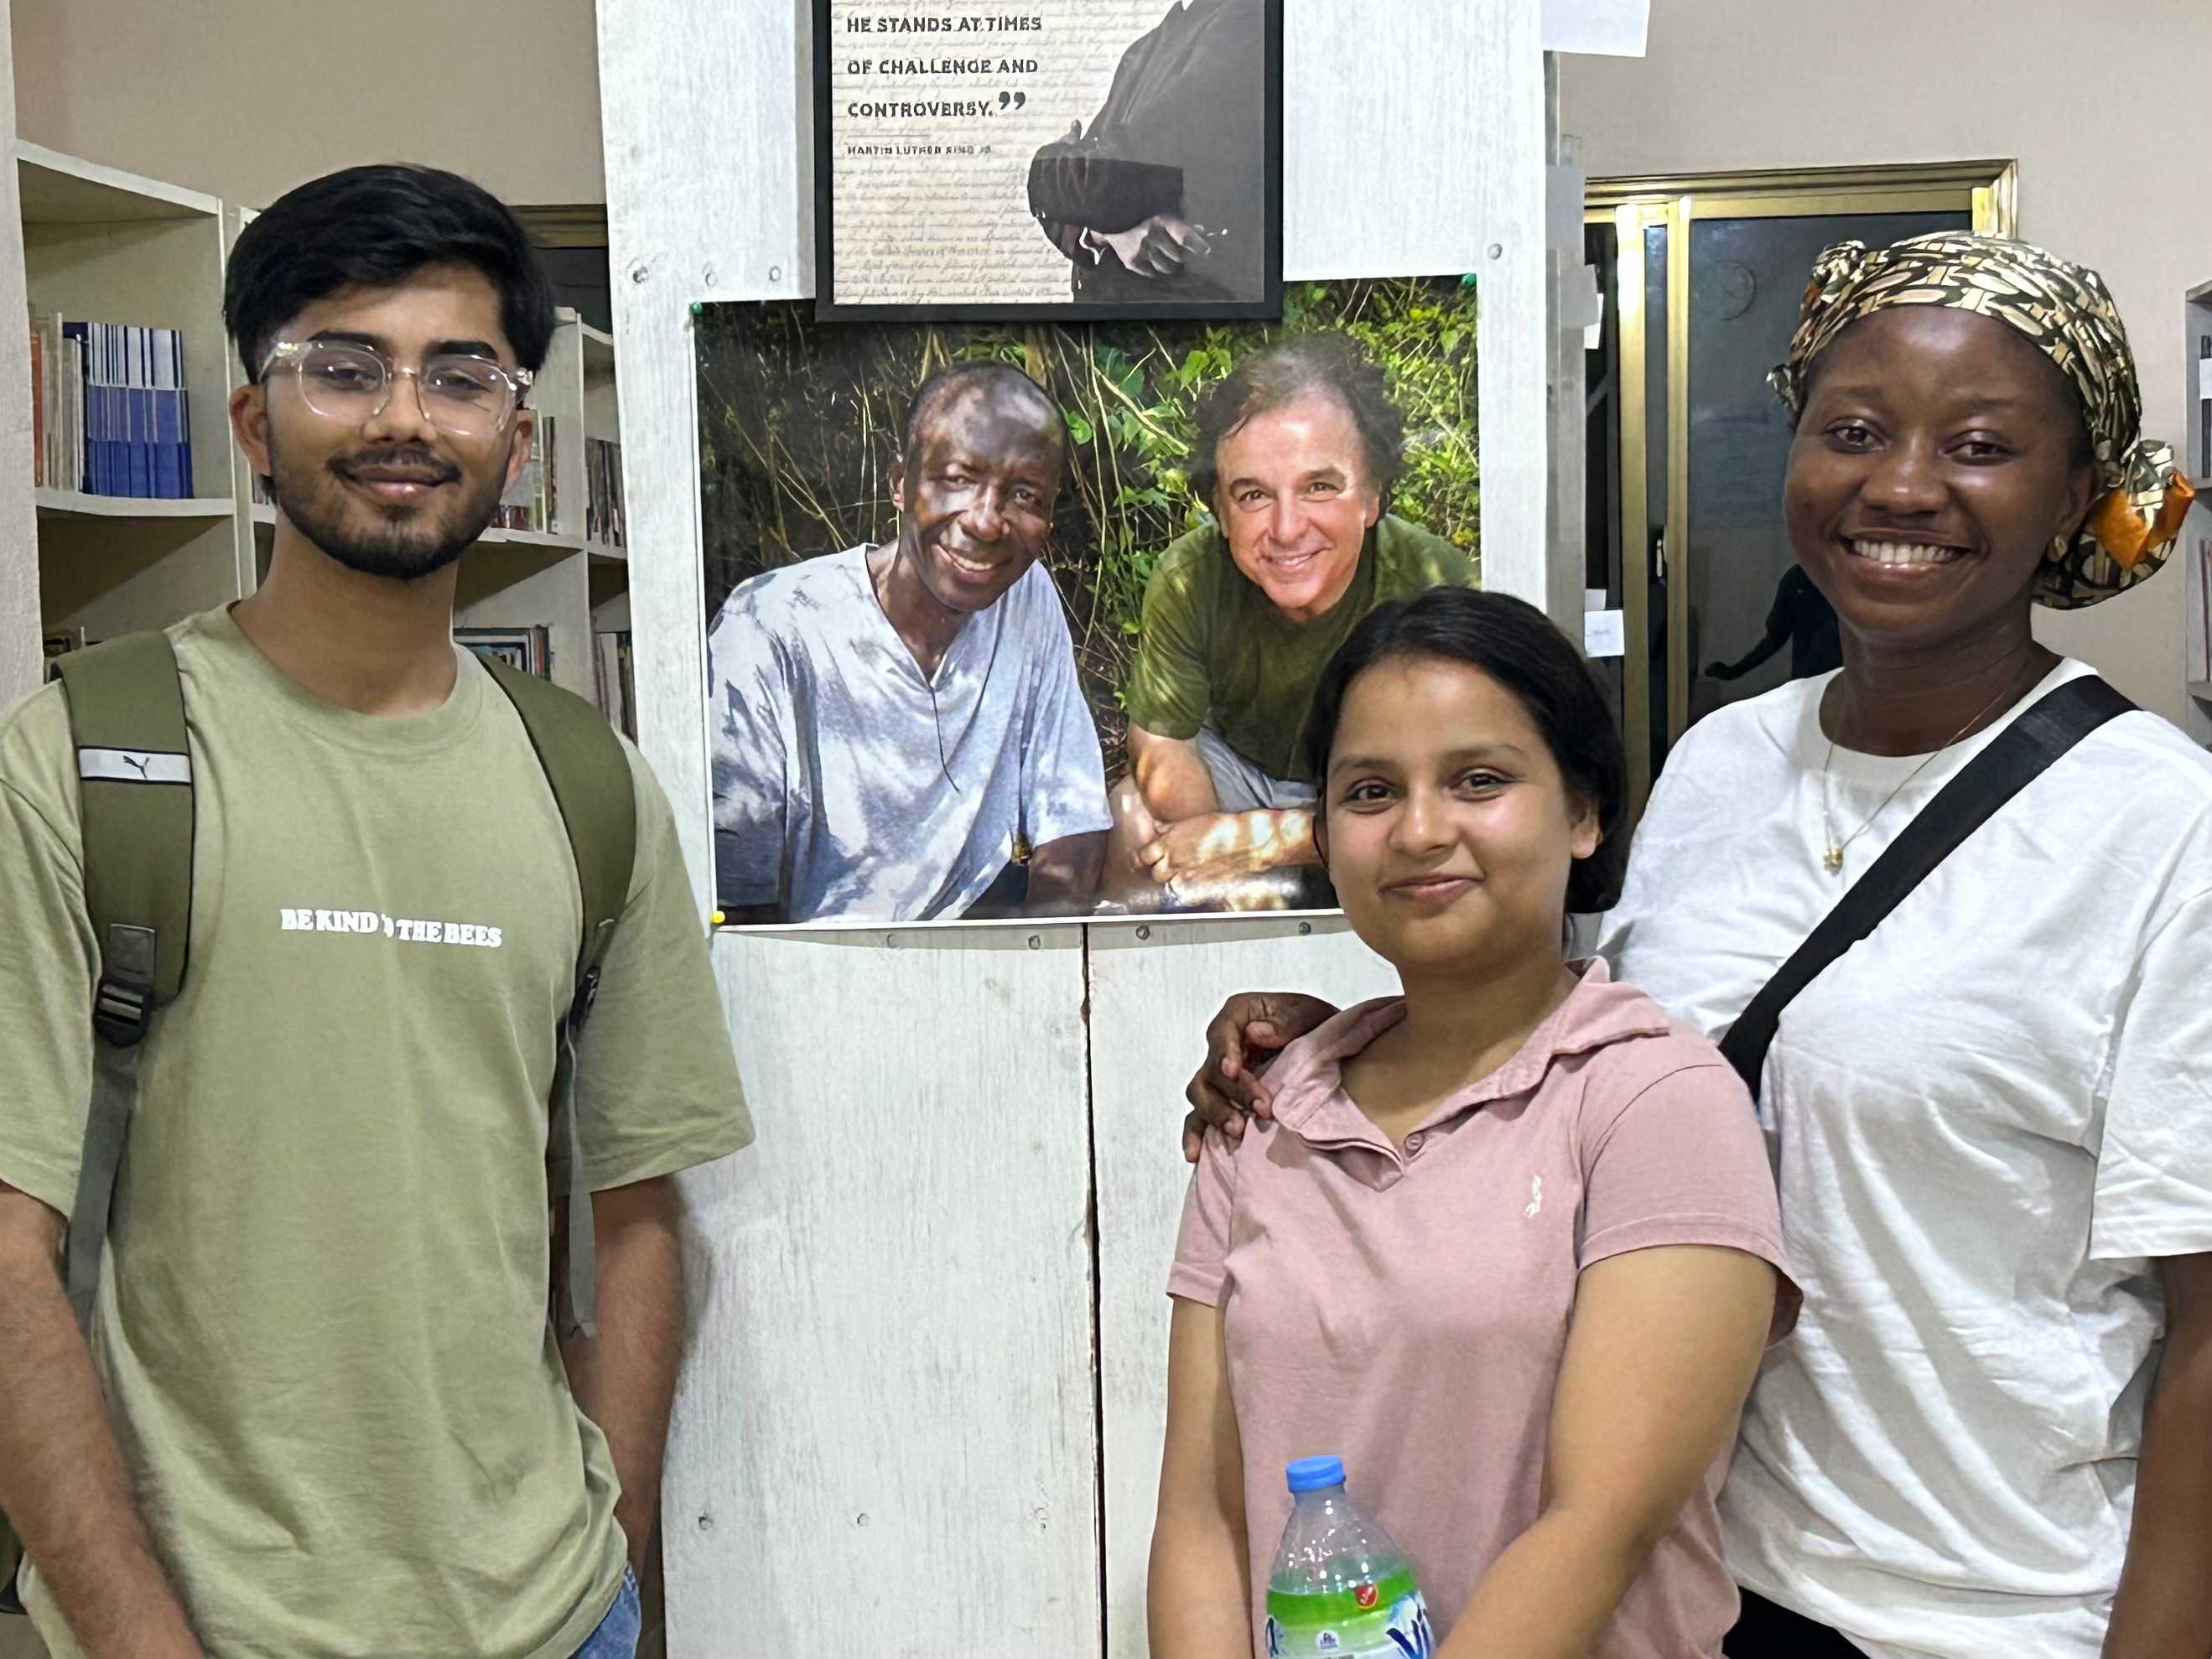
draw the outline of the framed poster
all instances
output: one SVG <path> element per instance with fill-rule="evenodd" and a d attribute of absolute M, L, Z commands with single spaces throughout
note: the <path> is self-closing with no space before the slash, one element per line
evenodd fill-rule
<path fill-rule="evenodd" d="M 822 319 L 1007 321 L 1031 318 L 1273 319 L 1281 305 L 1281 0 L 993 0 L 1006 10 L 938 9 L 925 0 L 814 0 L 816 312 Z"/>
<path fill-rule="evenodd" d="M 1314 844 L 1305 712 L 1327 658 L 1372 608 L 1426 586 L 1478 580 L 1477 294 L 1459 276 L 1290 284 L 1279 323 L 824 324 L 805 302 L 706 305 L 696 319 L 708 707 L 719 907 L 729 924 L 907 925 L 1038 917 L 1316 910 L 1335 906 Z"/>

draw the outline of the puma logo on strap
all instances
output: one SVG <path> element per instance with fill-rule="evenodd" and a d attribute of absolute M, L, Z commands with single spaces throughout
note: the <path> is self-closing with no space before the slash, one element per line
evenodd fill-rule
<path fill-rule="evenodd" d="M 82 780 L 189 786 L 193 781 L 190 756 L 183 753 L 93 748 L 77 750 L 77 772 Z"/>

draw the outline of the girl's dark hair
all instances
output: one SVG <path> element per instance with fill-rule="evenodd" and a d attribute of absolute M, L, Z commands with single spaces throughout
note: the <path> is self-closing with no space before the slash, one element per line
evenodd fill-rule
<path fill-rule="evenodd" d="M 1517 598 L 1454 586 L 1439 586 L 1377 606 L 1361 621 L 1327 665 L 1316 685 L 1304 739 L 1309 773 L 1326 797 L 1327 774 L 1345 700 L 1352 684 L 1367 670 L 1387 660 L 1423 657 L 1466 664 L 1486 673 L 1515 696 L 1542 737 L 1571 795 L 1589 806 L 1601 829 L 1597 851 L 1575 864 L 1569 879 L 1565 908 L 1576 914 L 1604 911 L 1618 900 L 1623 858 L 1617 839 L 1626 803 L 1626 769 L 1623 742 L 1597 682 L 1577 651 L 1542 611 Z"/>
<path fill-rule="evenodd" d="M 555 291 L 527 234 L 511 210 L 480 186 L 453 173 L 418 166 L 382 164 L 349 168 L 301 184 L 274 202 L 240 232 L 227 266 L 224 298 L 225 320 L 248 378 L 257 380 L 276 331 L 313 301 L 352 287 L 392 288 L 427 267 L 457 264 L 474 267 L 499 295 L 501 326 L 521 368 L 535 372 L 543 365 L 554 327 Z"/>

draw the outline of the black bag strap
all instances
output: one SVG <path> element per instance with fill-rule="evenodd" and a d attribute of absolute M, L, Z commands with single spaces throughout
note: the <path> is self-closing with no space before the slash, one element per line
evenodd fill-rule
<path fill-rule="evenodd" d="M 94 1071 L 76 1190 L 67 1236 L 65 1276 L 70 1300 L 82 1325 L 89 1326 L 117 1178 L 137 1098 L 139 1048 L 157 1009 L 176 998 L 185 973 L 191 902 L 194 821 L 192 772 L 181 690 L 173 651 L 165 633 L 131 634 L 63 657 L 55 665 L 69 707 L 79 781 L 85 901 L 100 957 L 94 998 Z"/>
<path fill-rule="evenodd" d="M 577 1045 L 595 1002 L 605 957 L 629 895 L 637 842 L 635 789 L 627 755 L 605 718 L 592 703 L 488 655 L 482 659 L 520 717 L 544 770 L 569 838 L 581 896 L 582 925 L 571 1003 L 559 1029 L 548 1138 L 549 1183 L 563 1222 L 561 1275 L 565 1292 L 556 1302 L 556 1328 L 563 1336 L 595 1334 L 596 1260 L 591 1192 L 575 1103 Z"/>
<path fill-rule="evenodd" d="M 2022 789 L 2089 733 L 2136 706 L 2100 678 L 2092 675 L 2075 678 L 2041 697 L 1976 756 L 1918 813 L 1760 989 L 1722 1040 L 1720 1049 L 1757 1099 L 1765 1060 L 1784 1008 L 1821 972 L 1869 933 L 1948 855 Z"/>

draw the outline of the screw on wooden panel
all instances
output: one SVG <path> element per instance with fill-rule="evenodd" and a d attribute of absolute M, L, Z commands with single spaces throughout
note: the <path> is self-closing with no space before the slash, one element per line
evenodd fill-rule
<path fill-rule="evenodd" d="M 1486 252 L 1488 258 L 1493 260 L 1500 258 L 1504 250 L 1502 244 L 1493 242 L 1488 246 Z"/>
<path fill-rule="evenodd" d="M 633 283 L 642 284 L 649 280 L 649 268 L 642 262 L 632 265 L 629 274 Z"/>
<path fill-rule="evenodd" d="M 1151 930 L 1149 926 L 1139 926 L 1135 931 L 1135 937 L 1140 940 L 1148 940 L 1151 936 Z"/>
<path fill-rule="evenodd" d="M 855 1526 L 859 1528 L 866 1528 L 870 1522 L 870 1516 L 864 1512 L 856 1516 L 854 1522 Z"/>
<path fill-rule="evenodd" d="M 712 1532 L 714 1523 L 711 1515 L 702 1515 L 698 1517 L 697 1524 L 701 1532 Z"/>
<path fill-rule="evenodd" d="M 782 279 L 782 268 L 779 265 L 771 267 L 769 275 L 771 283 L 780 283 Z"/>
<path fill-rule="evenodd" d="M 883 939 L 883 947 L 887 950 L 898 948 L 898 937 L 894 933 L 886 933 Z"/>
<path fill-rule="evenodd" d="M 704 285 L 711 289 L 716 283 L 716 274 L 714 267 L 709 264 L 702 268 L 702 278 Z"/>
<path fill-rule="evenodd" d="M 1041 948 L 1042 940 L 1039 935 L 1030 935 L 1028 940 L 1028 948 L 1034 951 Z"/>
<path fill-rule="evenodd" d="M 1313 930 L 1310 922 L 1299 922 L 1298 927 L 1298 932 L 1301 936 L 1310 935 Z"/>

